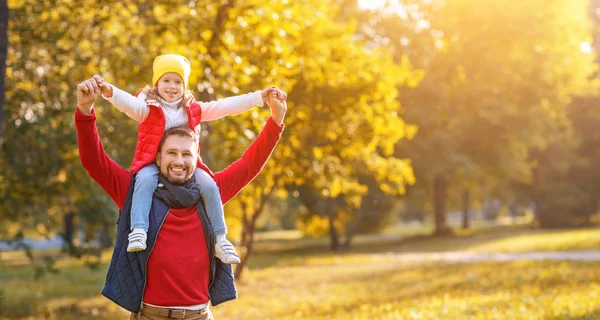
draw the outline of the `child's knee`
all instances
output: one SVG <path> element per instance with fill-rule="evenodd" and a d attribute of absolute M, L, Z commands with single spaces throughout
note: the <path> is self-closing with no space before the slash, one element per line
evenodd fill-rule
<path fill-rule="evenodd" d="M 204 183 L 200 185 L 200 188 L 202 193 L 206 193 L 214 195 L 218 195 L 219 193 L 219 189 L 215 182 L 211 183 Z"/>
<path fill-rule="evenodd" d="M 198 186 L 200 190 L 200 193 L 205 200 L 206 201 L 208 201 L 208 199 L 215 199 L 220 198 L 220 194 L 219 189 L 215 182 L 213 181 L 204 181 L 203 183 L 199 183 Z"/>
<path fill-rule="evenodd" d="M 136 177 L 136 183 L 149 184 L 151 184 L 155 182 L 155 180 L 157 184 L 157 178 L 152 175 L 142 175 Z"/>
<path fill-rule="evenodd" d="M 207 173 L 201 169 L 196 169 L 194 173 L 196 179 L 196 183 L 197 183 L 201 190 L 204 189 L 213 191 L 214 190 L 218 191 L 219 190 L 217 185 L 213 178 Z"/>
<path fill-rule="evenodd" d="M 136 182 L 135 180 L 136 187 L 149 188 L 154 188 L 157 186 L 158 182 L 158 177 L 150 174 L 151 175 L 140 175 L 136 176 Z"/>

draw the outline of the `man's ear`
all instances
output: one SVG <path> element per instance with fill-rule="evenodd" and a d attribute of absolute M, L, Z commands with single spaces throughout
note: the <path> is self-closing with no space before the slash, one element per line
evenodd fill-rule
<path fill-rule="evenodd" d="M 160 153 L 157 153 L 156 158 L 156 164 L 160 169 L 160 163 L 161 161 L 160 157 Z"/>

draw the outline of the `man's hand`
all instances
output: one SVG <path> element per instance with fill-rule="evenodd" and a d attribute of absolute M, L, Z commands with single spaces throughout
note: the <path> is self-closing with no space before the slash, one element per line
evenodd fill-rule
<path fill-rule="evenodd" d="M 77 98 L 78 104 L 77 106 L 80 111 L 85 114 L 91 114 L 91 110 L 93 106 L 95 101 L 98 97 L 100 93 L 100 89 L 97 83 L 96 79 L 92 78 L 78 84 L 77 89 Z"/>
<path fill-rule="evenodd" d="M 268 105 L 269 101 L 268 100 L 272 98 L 278 99 L 281 103 L 285 102 L 287 98 L 287 94 L 283 91 L 275 86 L 271 85 L 263 90 L 262 91 L 261 93 L 263 101 L 267 103 Z M 274 96 L 270 97 L 270 95 L 272 92 Z"/>
<path fill-rule="evenodd" d="M 281 126 L 283 123 L 284 118 L 287 111 L 287 105 L 285 101 L 279 101 L 281 100 L 275 98 L 273 92 L 269 92 L 269 96 L 266 100 L 266 101 L 269 106 L 271 110 L 271 117 L 277 124 Z"/>
<path fill-rule="evenodd" d="M 95 75 L 91 78 L 97 81 L 96 82 L 100 89 L 100 92 L 104 97 L 109 98 L 113 96 L 113 92 L 112 88 L 109 84 L 105 82 L 103 78 L 97 75 Z"/>

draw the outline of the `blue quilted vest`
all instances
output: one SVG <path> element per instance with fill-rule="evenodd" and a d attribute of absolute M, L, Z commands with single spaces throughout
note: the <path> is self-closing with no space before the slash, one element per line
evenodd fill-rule
<path fill-rule="evenodd" d="M 147 241 L 147 250 L 129 253 L 126 251 L 128 243 L 128 235 L 130 231 L 130 216 L 135 176 L 132 176 L 131 183 L 128 194 L 117 223 L 117 231 L 114 249 L 102 294 L 109 299 L 130 312 L 139 313 L 146 282 L 146 273 L 147 261 L 154 246 L 157 235 L 170 209 L 166 203 L 154 196 L 149 219 L 149 225 Z M 196 206 L 202 223 L 211 260 L 209 295 L 212 306 L 235 299 L 237 295 L 232 268 L 230 264 L 225 264 L 214 257 L 214 250 L 215 236 L 211 228 L 203 201 L 200 199 Z"/>

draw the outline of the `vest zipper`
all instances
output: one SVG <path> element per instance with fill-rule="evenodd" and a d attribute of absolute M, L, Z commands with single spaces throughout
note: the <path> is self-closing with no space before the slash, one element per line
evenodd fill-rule
<path fill-rule="evenodd" d="M 140 307 L 140 311 L 141 313 L 141 308 L 143 304 L 143 297 L 144 295 L 147 282 L 147 267 L 148 261 L 156 242 L 157 238 L 158 238 L 158 234 L 171 209 L 171 207 L 169 207 L 167 213 L 164 218 L 163 218 L 159 227 L 157 231 L 154 243 L 148 254 L 148 257 L 145 262 L 145 269 L 146 271 L 144 277 L 144 284 L 141 299 Z"/>
<path fill-rule="evenodd" d="M 208 289 L 208 295 L 211 302 L 212 302 L 212 298 L 210 294 L 210 289 L 212 286 L 214 282 L 215 274 L 215 267 L 214 269 L 215 263 L 214 251 L 215 239 L 214 235 L 211 230 L 209 234 L 209 241 L 210 239 L 211 243 L 209 246 L 209 254 L 211 255 L 210 262 L 211 280 Z"/>

